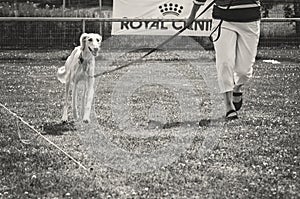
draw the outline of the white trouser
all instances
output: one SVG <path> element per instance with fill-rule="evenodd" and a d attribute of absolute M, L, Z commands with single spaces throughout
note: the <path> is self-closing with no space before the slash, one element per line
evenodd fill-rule
<path fill-rule="evenodd" d="M 220 36 L 218 40 L 214 42 L 214 45 L 216 53 L 216 65 L 218 76 L 218 81 L 221 94 L 222 93 L 232 91 L 235 85 L 241 85 L 245 83 L 248 79 L 252 77 L 253 68 L 252 67 L 255 61 L 257 50 L 257 46 L 259 41 L 260 27 L 260 21 L 250 22 L 244 23 L 233 22 L 229 22 L 223 21 L 221 28 Z M 219 24 L 219 20 L 214 20 L 213 27 Z M 213 36 L 214 39 L 219 32 L 216 31 Z"/>

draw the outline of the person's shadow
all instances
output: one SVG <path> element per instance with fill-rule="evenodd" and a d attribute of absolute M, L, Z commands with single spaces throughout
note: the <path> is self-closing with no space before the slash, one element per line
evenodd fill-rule
<path fill-rule="evenodd" d="M 149 120 L 147 129 L 169 129 L 179 127 L 209 127 L 213 126 L 219 122 L 221 121 L 208 119 L 203 119 L 199 121 L 192 121 L 178 122 L 162 123 L 158 121 Z"/>

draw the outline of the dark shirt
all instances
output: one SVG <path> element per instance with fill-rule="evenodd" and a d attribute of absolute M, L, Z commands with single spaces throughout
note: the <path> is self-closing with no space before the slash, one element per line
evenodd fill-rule
<path fill-rule="evenodd" d="M 259 5 L 260 4 L 260 0 L 232 0 L 231 5 L 232 6 L 240 5 L 255 4 Z M 218 6 L 228 6 L 231 0 L 215 0 L 215 4 Z M 207 1 L 205 0 L 194 0 L 194 2 L 201 3 L 203 3 Z"/>
<path fill-rule="evenodd" d="M 258 0 L 215 0 L 215 5 L 213 9 L 212 16 L 215 19 L 220 19 L 225 21 L 236 22 L 250 22 L 259 20 L 261 18 L 260 5 L 260 1 Z M 206 0 L 194 0 L 194 3 L 199 4 L 203 4 Z M 249 5 L 249 7 L 246 6 Z"/>

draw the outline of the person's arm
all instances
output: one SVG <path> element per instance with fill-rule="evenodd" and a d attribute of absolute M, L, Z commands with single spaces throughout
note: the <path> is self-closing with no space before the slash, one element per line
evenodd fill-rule
<path fill-rule="evenodd" d="M 194 20 L 196 16 L 196 14 L 198 11 L 200 7 L 200 6 L 204 5 L 204 4 L 206 0 L 194 0 L 193 2 L 193 6 L 191 11 L 189 17 L 187 18 L 186 25 L 189 26 L 189 29 L 193 29 L 190 26 Z"/>

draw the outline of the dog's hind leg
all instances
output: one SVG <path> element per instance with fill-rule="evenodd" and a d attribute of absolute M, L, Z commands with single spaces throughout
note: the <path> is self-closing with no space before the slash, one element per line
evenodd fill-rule
<path fill-rule="evenodd" d="M 87 101 L 87 94 L 88 82 L 85 81 L 84 84 L 84 89 L 82 98 L 81 109 L 81 117 L 83 117 L 85 110 L 85 105 Z"/>
<path fill-rule="evenodd" d="M 70 79 L 68 76 L 67 79 L 65 87 L 65 99 L 63 112 L 62 121 L 65 122 L 68 120 L 68 105 L 69 95 L 70 83 Z"/>

